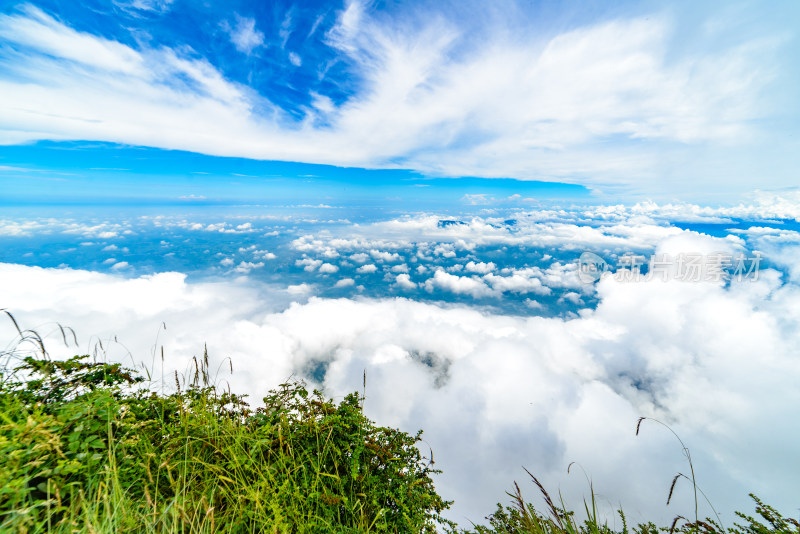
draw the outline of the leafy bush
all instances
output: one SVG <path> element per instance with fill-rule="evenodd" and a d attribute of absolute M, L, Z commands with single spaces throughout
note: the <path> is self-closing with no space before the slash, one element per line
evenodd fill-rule
<path fill-rule="evenodd" d="M 377 426 L 362 414 L 363 397 L 353 393 L 337 404 L 299 382 L 288 382 L 268 394 L 261 408 L 251 409 L 242 397 L 219 390 L 208 383 L 207 358 L 199 361 L 190 387 L 165 396 L 135 387 L 143 378 L 116 364 L 90 363 L 84 355 L 63 362 L 27 357 L 13 372 L 14 379 L 0 383 L 0 456 L 6 459 L 0 469 L 0 532 L 54 532 L 434 532 L 437 524 L 446 524 L 439 514 L 450 505 L 436 493 L 431 476 L 436 472 L 415 447 L 421 436 Z"/>

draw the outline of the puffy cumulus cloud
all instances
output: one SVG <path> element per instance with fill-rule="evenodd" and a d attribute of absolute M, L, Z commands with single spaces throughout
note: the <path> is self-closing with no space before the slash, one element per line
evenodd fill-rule
<path fill-rule="evenodd" d="M 377 270 L 377 266 L 373 264 L 366 264 L 357 268 L 356 271 L 361 274 L 368 274 L 375 273 Z"/>
<path fill-rule="evenodd" d="M 414 255 L 422 261 L 449 260 L 457 257 L 460 252 L 472 252 L 477 246 L 549 248 L 573 251 L 587 248 L 617 252 L 637 251 L 651 249 L 662 240 L 688 231 L 671 225 L 666 221 L 644 216 L 632 207 L 616 206 L 594 219 L 601 207 L 570 210 L 524 210 L 513 213 L 517 224 L 509 226 L 502 217 L 472 216 L 456 221 L 457 224 L 441 224 L 450 220 L 427 214 L 408 216 L 367 224 L 349 226 L 339 230 L 336 235 L 305 237 L 296 240 L 291 244 L 298 252 L 323 256 L 333 250 L 336 255 L 347 253 L 353 261 L 366 262 L 370 256 L 377 262 L 401 262 L 401 253 Z M 495 263 L 470 260 L 465 267 L 470 273 L 486 274 Z"/>
<path fill-rule="evenodd" d="M 676 227 L 652 215 L 660 208 L 652 202 L 631 206 L 591 207 L 568 210 L 517 210 L 511 225 L 506 217 L 472 216 L 461 219 L 442 219 L 434 215 L 422 214 L 373 223 L 338 228 L 333 232 L 303 237 L 293 241 L 292 247 L 305 255 L 314 254 L 320 257 L 299 259 L 297 265 L 311 269 L 327 255 L 346 256 L 359 264 L 373 259 L 377 264 L 367 263 L 355 268 L 358 274 L 377 272 L 381 263 L 388 274 L 408 273 L 413 269 L 418 274 L 430 273 L 421 286 L 432 298 L 445 297 L 449 294 L 499 298 L 508 293 L 549 296 L 558 288 L 588 295 L 593 293 L 593 286 L 582 283 L 577 274 L 577 258 L 581 251 L 594 250 L 611 261 L 631 252 L 647 257 L 654 252 L 658 244 L 671 240 L 676 248 L 702 235 L 696 231 Z M 705 238 L 718 252 L 744 246 L 745 240 L 732 234 L 725 237 Z M 393 275 L 384 279 L 395 286 L 410 289 L 406 284 L 399 284 Z M 543 251 L 558 252 L 562 258 L 559 262 Z M 717 215 L 703 212 L 703 217 L 716 221 Z M 563 302 L 581 303 L 579 298 L 567 297 Z M 507 265 L 500 268 L 490 257 Z M 498 257 L 496 249 L 502 249 L 505 257 Z M 708 251 L 685 250 L 697 253 Z"/>
<path fill-rule="evenodd" d="M 412 281 L 409 274 L 404 273 L 396 276 L 395 279 L 395 284 L 402 289 L 410 290 L 414 290 L 417 288 L 417 284 Z"/>
<path fill-rule="evenodd" d="M 554 304 L 568 291 L 577 292 L 585 303 L 594 305 L 594 286 L 582 283 L 576 273 L 577 259 L 583 251 L 594 251 L 616 268 L 625 254 L 633 252 L 647 261 L 660 243 L 673 240 L 673 253 L 761 251 L 772 258 L 773 264 L 795 278 L 800 271 L 792 261 L 788 245 L 800 245 L 796 223 L 785 219 L 757 219 L 767 213 L 788 213 L 787 203 L 793 198 L 789 194 L 779 202 L 728 208 L 701 208 L 682 204 L 660 205 L 648 201 L 629 206 L 573 206 L 563 209 L 549 205 L 536 209 L 488 210 L 477 216 L 415 214 L 373 223 L 343 224 L 314 223 L 315 234 L 306 226 L 274 236 L 273 219 L 259 215 L 216 216 L 201 222 L 185 216 L 134 217 L 108 220 L 95 217 L 87 221 L 44 219 L 4 221 L 0 227 L 8 229 L 4 238 L 12 245 L 31 235 L 43 238 L 32 242 L 29 262 L 47 265 L 95 266 L 110 269 L 115 262 L 128 262 L 126 274 L 191 269 L 196 275 L 209 276 L 250 274 L 266 279 L 288 268 L 292 284 L 315 283 L 320 295 L 343 295 L 345 291 L 328 292 L 340 278 L 354 278 L 353 291 L 365 296 L 401 295 L 431 300 L 468 302 L 472 296 L 512 313 L 533 312 L 523 306 L 526 298 Z M 166 253 L 173 254 L 182 247 L 202 254 L 191 259 L 144 253 L 157 237 Z M 712 248 L 703 252 L 677 244 L 701 235 L 693 227 L 722 237 L 707 238 Z M 581 305 L 577 299 L 560 300 L 559 313 L 575 312 Z M 397 283 L 396 275 L 406 273 L 419 290 L 411 294 L 409 285 Z M 681 213 L 693 213 L 694 223 L 671 225 L 669 218 L 681 219 Z M 47 246 L 47 235 L 61 234 L 63 245 L 54 249 Z M 248 231 L 236 240 L 218 229 Z M 739 216 L 749 214 L 758 221 L 750 225 Z M 98 246 L 77 248 L 89 238 Z M 49 262 L 44 254 L 58 254 L 58 261 Z M 105 232 L 117 233 L 115 238 L 100 239 Z M 438 269 L 458 278 L 435 274 Z"/>
<path fill-rule="evenodd" d="M 248 247 L 240 247 L 238 250 L 239 253 L 245 253 L 250 254 L 256 259 L 264 260 L 268 261 L 276 259 L 277 255 L 267 250 L 260 250 L 256 245 L 252 245 Z M 249 228 L 250 223 L 247 223 Z"/>
<path fill-rule="evenodd" d="M 776 219 L 793 219 L 800 222 L 800 190 L 793 188 L 777 192 L 756 190 L 746 194 L 747 201 L 732 205 L 715 206 L 701 205 L 686 202 L 676 203 L 659 203 L 652 201 L 639 202 L 631 206 L 620 205 L 606 205 L 596 206 L 583 210 L 577 210 L 574 214 L 580 214 L 587 220 L 600 220 L 605 221 L 620 220 L 637 220 L 641 222 L 651 222 L 655 221 L 670 222 L 730 223 L 735 219 L 742 219 L 752 221 L 770 221 Z M 549 216 L 557 215 L 569 216 L 566 212 L 554 213 L 550 211 Z"/>
<path fill-rule="evenodd" d="M 311 272 L 317 269 L 323 264 L 322 260 L 307 258 L 304 258 L 296 260 L 295 265 L 299 267 L 303 267 L 304 271 Z"/>
<path fill-rule="evenodd" d="M 432 292 L 436 290 L 446 291 L 457 294 L 466 294 L 478 298 L 491 295 L 492 291 L 484 282 L 475 277 L 459 276 L 451 274 L 442 270 L 437 270 L 432 277 L 426 280 L 424 284 L 425 291 Z"/>
<path fill-rule="evenodd" d="M 339 269 L 337 266 L 326 262 L 327 263 L 322 263 L 319 267 L 319 272 L 325 274 L 329 274 L 336 273 Z"/>
<path fill-rule="evenodd" d="M 44 235 L 58 233 L 69 235 L 75 235 L 90 239 L 111 239 L 133 234 L 132 223 L 128 221 L 115 221 L 93 222 L 81 221 L 71 218 L 54 218 L 43 217 L 30 219 L 0 219 L 0 236 L 17 237 L 28 237 L 36 235 Z"/>
<path fill-rule="evenodd" d="M 583 305 L 585 304 L 581 297 L 578 293 L 570 291 L 564 294 L 559 300 L 559 302 L 563 302 L 567 301 L 572 303 L 576 305 Z"/>
<path fill-rule="evenodd" d="M 498 275 L 490 271 L 482 276 L 477 274 L 467 275 L 456 275 L 451 273 L 465 271 L 474 273 L 487 270 L 485 263 L 469 262 L 466 267 L 460 264 L 453 265 L 447 269 L 437 269 L 432 277 L 424 282 L 423 286 L 429 293 L 440 290 L 458 294 L 467 294 L 476 298 L 491 297 L 501 298 L 504 293 L 529 294 L 548 296 L 553 293 L 552 288 L 572 289 L 588 294 L 594 293 L 594 286 L 582 282 L 578 276 L 576 262 L 565 264 L 555 262 L 545 269 L 536 266 L 517 269 L 503 268 Z M 584 304 L 580 299 L 565 295 L 565 299 L 575 304 Z M 573 291 L 567 294 L 578 294 Z M 485 267 L 475 267 L 480 264 Z"/>
<path fill-rule="evenodd" d="M 479 262 L 469 261 L 464 267 L 466 271 L 481 274 L 487 274 L 495 270 L 498 267 L 492 262 Z"/>
<path fill-rule="evenodd" d="M 789 190 L 785 190 L 777 192 L 773 191 L 754 191 L 753 195 L 755 203 L 748 205 L 741 204 L 732 210 L 739 212 L 743 211 L 752 213 L 758 217 L 766 219 L 774 218 L 783 219 L 793 219 L 800 222 L 800 189 L 796 188 Z"/>
<path fill-rule="evenodd" d="M 395 252 L 390 253 L 390 252 L 372 249 L 369 253 L 375 261 L 382 262 L 380 263 L 386 262 L 388 263 L 401 261 L 401 257 Z"/>
<path fill-rule="evenodd" d="M 654 189 L 662 181 L 712 188 L 724 180 L 728 188 L 750 183 L 752 172 L 726 157 L 745 146 L 764 151 L 770 132 L 758 129 L 756 120 L 778 116 L 764 93 L 780 75 L 785 42 L 780 36 L 783 18 L 759 34 L 730 40 L 725 32 L 698 32 L 696 46 L 674 47 L 681 22 L 661 13 L 585 22 L 559 34 L 545 27 L 519 4 L 497 6 L 470 4 L 475 18 L 431 6 L 409 6 L 395 16 L 378 16 L 358 2 L 350 2 L 327 33 L 327 45 L 359 80 L 359 90 L 340 104 L 305 87 L 311 104 L 298 119 L 251 88 L 227 79 L 224 68 L 182 47 L 130 45 L 81 31 L 31 5 L 0 17 L 0 35 L 16 52 L 0 57 L 4 75 L 0 85 L 4 123 L 1 142 L 19 143 L 45 139 L 91 139 L 220 155 L 365 167 L 405 167 L 431 174 L 526 178 L 607 184 L 614 182 Z M 222 22 L 222 30 L 241 53 L 250 54 L 265 42 L 253 19 L 238 17 L 234 23 Z M 793 184 L 796 159 L 773 149 L 773 172 L 761 178 L 774 186 Z M 301 64 L 299 56 L 287 55 L 287 69 Z M 136 1 L 135 7 L 168 5 L 164 2 Z M 685 161 L 704 163 L 696 176 Z M 469 20 L 479 19 L 483 28 L 470 27 Z M 740 27 L 733 21 L 727 31 Z"/>
<path fill-rule="evenodd" d="M 526 276 L 518 272 L 516 272 L 510 276 L 498 276 L 491 273 L 484 276 L 484 280 L 491 285 L 492 289 L 501 293 L 507 291 L 518 293 L 532 293 L 540 295 L 549 295 L 553 292 L 549 287 L 545 287 L 539 278 Z"/>
<path fill-rule="evenodd" d="M 338 227 L 332 232 L 299 238 L 293 241 L 291 248 L 318 259 L 305 258 L 303 262 L 317 262 L 328 256 L 345 256 L 366 267 L 355 269 L 360 274 L 373 271 L 370 261 L 392 263 L 387 269 L 393 273 L 414 271 L 418 274 L 440 270 L 464 278 L 457 292 L 452 284 L 455 280 L 430 273 L 429 291 L 438 286 L 452 293 L 489 295 L 480 287 L 487 284 L 496 298 L 508 292 L 546 295 L 552 289 L 568 289 L 585 294 L 592 292 L 577 276 L 575 259 L 585 250 L 594 251 L 613 264 L 626 254 L 634 253 L 648 259 L 660 243 L 672 242 L 676 252 L 710 254 L 714 252 L 741 253 L 747 249 L 768 251 L 778 260 L 783 247 L 796 241 L 797 231 L 779 226 L 791 223 L 793 191 L 782 196 L 729 207 L 710 207 L 683 203 L 663 204 L 648 201 L 632 205 L 578 206 L 567 209 L 555 208 L 524 209 L 451 219 L 429 214 L 410 215 L 378 222 Z M 681 250 L 682 244 L 706 235 L 694 229 L 696 224 L 709 224 L 717 236 L 704 238 L 712 250 Z M 742 221 L 756 222 L 758 226 L 725 229 L 727 224 L 736 225 Z M 784 270 L 793 272 L 798 269 L 784 261 L 781 265 Z M 469 284 L 471 293 L 463 290 Z"/>
<path fill-rule="evenodd" d="M 514 274 L 520 274 L 530 276 L 536 276 L 542 279 L 548 287 L 566 288 L 583 291 L 591 291 L 590 287 L 583 283 L 578 276 L 576 262 L 568 263 L 554 262 L 546 270 L 536 269 L 522 269 L 514 271 Z"/>
<path fill-rule="evenodd" d="M 258 269 L 264 267 L 264 262 L 250 262 L 242 261 L 234 268 L 234 272 L 244 274 L 248 273 L 254 269 Z"/>
<path fill-rule="evenodd" d="M 33 235 L 35 233 L 43 233 L 49 231 L 49 225 L 46 224 L 39 221 L 28 221 L 8 220 L 0 220 L 0 235 L 5 236 L 15 236 L 17 237 Z"/>
<path fill-rule="evenodd" d="M 800 263 L 796 260 L 800 250 L 800 232 L 779 228 L 751 227 L 745 230 L 735 230 L 738 234 L 746 236 L 748 243 L 753 249 L 762 251 L 771 262 L 784 270 L 792 281 L 800 283 Z"/>
<path fill-rule="evenodd" d="M 598 306 L 570 319 L 500 315 L 461 307 L 443 307 L 400 298 L 379 300 L 317 299 L 295 304 L 285 291 L 234 281 L 188 284 L 182 274 L 167 273 L 131 279 L 83 271 L 0 264 L 2 306 L 12 311 L 24 326 L 54 331 L 53 320 L 74 327 L 83 341 L 91 334 L 107 341 L 116 335 L 136 359 L 152 364 L 153 345 L 164 343 L 168 368 L 182 369 L 205 342 L 217 360 L 230 356 L 235 374 L 219 378 L 256 399 L 269 387 L 324 363 L 327 370 L 322 387 L 335 398 L 361 387 L 362 372 L 367 371 L 367 414 L 381 423 L 413 431 L 421 427 L 443 473 L 436 481 L 441 494 L 457 500 L 450 517 L 458 521 L 480 521 L 506 493 L 514 479 L 524 478 L 520 466 L 526 466 L 551 488 L 561 488 L 567 502 L 577 502 L 587 490 L 584 480 L 564 472 L 570 461 L 578 461 L 592 477 L 595 490 L 622 503 L 631 520 L 656 518 L 664 521 L 692 507 L 689 486 L 678 486 L 671 510 L 662 505 L 672 474 L 686 469 L 680 448 L 668 431 L 645 422 L 640 437 L 633 436 L 638 415 L 654 416 L 671 424 L 692 450 L 699 483 L 728 523 L 734 508 L 745 509 L 751 490 L 779 508 L 790 509 L 799 473 L 793 458 L 799 453 L 800 430 L 793 424 L 800 401 L 800 286 L 767 269 L 755 281 L 735 283 L 660 281 L 625 283 L 607 277 L 597 284 Z M 433 279 L 464 291 L 473 291 L 481 281 L 437 271 Z M 665 242 L 660 250 L 717 248 L 715 241 L 697 236 L 692 242 Z M 55 355 L 71 353 L 54 340 L 49 344 Z M 294 298 L 309 294 L 313 287 L 293 287 Z M 113 350 L 111 356 L 129 362 L 125 349 Z M 168 330 L 157 333 L 163 320 Z"/>
<path fill-rule="evenodd" d="M 72 315 L 75 321 L 86 324 L 84 333 L 105 339 L 114 334 L 115 323 L 129 322 L 142 328 L 143 333 L 151 330 L 153 317 L 161 315 L 168 317 L 176 316 L 190 309 L 203 310 L 220 309 L 219 314 L 212 312 L 217 318 L 228 317 L 232 310 L 222 311 L 224 299 L 231 298 L 215 292 L 222 287 L 214 284 L 200 285 L 186 284 L 185 275 L 177 273 L 165 273 L 131 279 L 86 271 L 65 269 L 45 269 L 37 267 L 26 267 L 10 264 L 0 264 L 0 270 L 3 274 L 3 294 L 4 306 L 22 313 L 23 320 L 27 311 L 43 311 L 47 305 L 23 305 L 24 294 L 38 288 L 42 291 L 51 293 L 50 305 L 60 308 L 74 307 Z M 250 290 L 233 283 L 226 283 L 224 291 L 231 291 L 231 296 L 245 297 Z M 103 307 L 107 310 L 107 318 L 93 317 L 93 311 Z M 187 328 L 185 335 L 200 331 L 181 321 Z M 254 309 L 243 302 L 242 313 L 251 313 Z M 12 282 L 20 285 L 12 291 Z M 34 326 L 43 324 L 39 321 Z M 50 320 L 60 320 L 54 317 Z"/>
<path fill-rule="evenodd" d="M 306 283 L 296 284 L 290 285 L 286 288 L 286 292 L 291 295 L 298 296 L 306 296 L 310 294 L 314 291 L 314 286 L 310 284 Z"/>

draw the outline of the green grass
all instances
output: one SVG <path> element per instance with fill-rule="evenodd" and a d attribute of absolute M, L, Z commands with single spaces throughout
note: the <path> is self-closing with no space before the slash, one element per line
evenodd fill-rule
<path fill-rule="evenodd" d="M 653 522 L 641 523 L 629 529 L 626 517 L 622 510 L 618 511 L 623 528 L 617 530 L 609 526 L 598 514 L 595 493 L 590 486 L 590 500 L 584 502 L 585 519 L 581 522 L 576 519 L 574 511 L 570 511 L 560 499 L 558 505 L 535 476 L 527 473 L 545 500 L 545 511 L 536 510 L 535 506 L 525 500 L 518 484 L 514 483 L 514 493 L 509 493 L 512 503 L 504 507 L 498 503 L 496 512 L 486 518 L 488 526 L 479 525 L 470 530 L 455 530 L 460 534 L 658 534 L 678 532 L 684 534 L 800 534 L 800 522 L 791 518 L 785 518 L 774 508 L 765 504 L 755 495 L 750 495 L 756 505 L 757 518 L 740 512 L 735 512 L 739 521 L 727 529 L 719 521 L 709 518 L 691 521 L 678 515 L 669 527 L 658 527 Z"/>
<path fill-rule="evenodd" d="M 362 412 L 363 397 L 353 393 L 337 404 L 297 382 L 286 383 L 264 397 L 264 407 L 252 410 L 242 398 L 208 384 L 207 359 L 199 360 L 189 386 L 169 394 L 158 394 L 136 387 L 143 379 L 116 364 L 92 363 L 84 355 L 62 362 L 27 356 L 10 372 L 5 369 L 0 390 L 0 523 L 0 532 L 391 532 L 404 533 L 431 532 L 442 522 L 438 514 L 449 505 L 435 492 L 431 475 L 436 472 L 415 446 L 420 436 L 374 425 Z"/>
<path fill-rule="evenodd" d="M 598 516 L 594 493 L 582 507 L 587 519 L 579 522 L 561 499 L 557 503 L 533 475 L 528 473 L 545 500 L 544 512 L 527 503 L 515 482 L 510 505 L 498 507 L 483 525 L 466 531 L 441 518 L 449 503 L 436 493 L 432 478 L 437 472 L 416 446 L 422 436 L 376 425 L 363 415 L 364 396 L 354 392 L 337 403 L 299 382 L 288 382 L 267 394 L 260 408 L 252 409 L 244 398 L 212 384 L 206 355 L 192 360 L 192 370 L 184 381 L 176 374 L 172 393 L 152 393 L 144 377 L 118 364 L 95 362 L 88 356 L 77 356 L 65 361 L 51 361 L 37 332 L 22 331 L 9 314 L 18 334 L 8 350 L 0 351 L 0 533 L 217 533 L 418 533 L 439 531 L 460 534 L 630 534 L 622 511 L 622 530 L 614 531 Z M 670 528 L 644 523 L 630 529 L 633 534 L 654 534 L 665 532 L 737 534 L 800 533 L 800 522 L 784 517 L 754 496 L 757 518 L 738 513 L 740 523 L 725 529 L 718 520 L 677 517 Z M 690 453 L 681 441 L 692 475 L 689 479 L 697 493 Z M 65 343 L 70 330 L 59 327 Z"/>

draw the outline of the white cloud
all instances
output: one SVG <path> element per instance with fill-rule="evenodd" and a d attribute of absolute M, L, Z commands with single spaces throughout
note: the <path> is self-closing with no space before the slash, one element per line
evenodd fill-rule
<path fill-rule="evenodd" d="M 305 283 L 300 283 L 302 284 L 290 285 L 285 289 L 289 294 L 294 295 L 302 296 L 310 294 L 314 288 L 312 285 Z"/>
<path fill-rule="evenodd" d="M 5 220 L 0 220 L 0 235 L 7 236 L 29 236 L 35 233 L 47 232 L 49 224 L 38 221 L 23 221 Z"/>
<path fill-rule="evenodd" d="M 220 26 L 229 35 L 231 42 L 240 53 L 251 54 L 256 47 L 263 45 L 264 41 L 264 34 L 256 29 L 255 25 L 256 23 L 255 19 L 241 16 L 236 13 L 236 24 L 233 28 L 227 20 L 223 21 Z"/>
<path fill-rule="evenodd" d="M 580 294 L 573 292 L 566 292 L 558 301 L 568 301 L 576 305 L 584 305 L 584 301 L 581 298 Z"/>
<path fill-rule="evenodd" d="M 470 261 L 464 266 L 466 271 L 474 273 L 482 274 L 486 274 L 496 270 L 497 266 L 492 262 L 487 263 Z"/>
<path fill-rule="evenodd" d="M 319 268 L 319 273 L 329 274 L 337 272 L 339 269 L 338 267 L 332 264 L 328 263 L 323 263 Z"/>
<path fill-rule="evenodd" d="M 368 251 L 374 260 L 381 262 L 396 262 L 401 261 L 401 257 L 396 253 L 392 253 L 373 249 L 373 250 Z"/>
<path fill-rule="evenodd" d="M 265 260 L 273 260 L 277 258 L 277 254 L 264 250 L 255 250 L 253 253 L 256 258 L 259 258 Z"/>
<path fill-rule="evenodd" d="M 299 267 L 303 267 L 304 271 L 311 272 L 319 268 L 323 264 L 322 260 L 307 258 L 303 258 L 295 261 L 295 265 Z"/>
<path fill-rule="evenodd" d="M 525 302 L 526 306 L 527 306 L 532 309 L 536 310 L 540 310 L 544 309 L 544 307 L 540 302 L 530 299 L 526 299 Z"/>
<path fill-rule="evenodd" d="M 147 67 L 145 59 L 142 54 L 123 44 L 86 33 L 79 32 L 59 22 L 38 8 L 27 4 L 22 9 L 22 13 L 18 15 L 3 14 L 0 18 L 0 37 L 23 46 L 29 47 L 40 53 L 44 53 L 103 71 L 129 75 L 145 75 Z"/>
<path fill-rule="evenodd" d="M 438 289 L 458 294 L 467 294 L 477 298 L 491 295 L 492 291 L 487 285 L 480 280 L 470 277 L 453 275 L 442 270 L 437 270 L 432 278 L 427 279 L 424 284 L 425 290 L 431 292 Z"/>
<path fill-rule="evenodd" d="M 693 507 L 689 486 L 678 486 L 670 509 L 662 502 L 673 474 L 686 469 L 679 445 L 668 431 L 645 422 L 638 438 L 633 435 L 637 417 L 644 414 L 668 421 L 690 447 L 699 484 L 728 522 L 733 509 L 750 509 L 746 493 L 752 491 L 780 509 L 790 509 L 798 477 L 799 431 L 791 422 L 799 405 L 800 287 L 782 282 L 776 272 L 765 270 L 758 281 L 730 285 L 673 282 L 621 283 L 608 278 L 598 284 L 599 306 L 573 319 L 496 315 L 458 307 L 442 307 L 401 299 L 371 300 L 311 300 L 304 304 L 290 304 L 264 288 L 239 282 L 187 283 L 183 274 L 167 273 L 131 279 L 83 271 L 0 264 L 2 302 L 23 325 L 53 331 L 54 320 L 76 328 L 80 340 L 117 337 L 130 349 L 135 362 L 151 364 L 159 325 L 165 320 L 168 329 L 157 338 L 165 347 L 167 369 L 180 369 L 207 343 L 214 358 L 232 357 L 235 373 L 230 379 L 232 389 L 260 398 L 265 390 L 320 359 L 329 362 L 324 387 L 327 394 L 337 396 L 361 388 L 362 372 L 367 369 L 367 415 L 383 424 L 411 431 L 421 428 L 443 474 L 437 478 L 437 490 L 457 502 L 450 518 L 480 522 L 516 480 L 522 482 L 524 464 L 553 491 L 561 490 L 567 503 L 578 503 L 587 490 L 584 479 L 564 473 L 569 462 L 578 461 L 592 478 L 596 492 L 614 496 L 634 522 L 646 518 L 664 522 Z M 64 349 L 54 335 L 48 343 L 55 356 L 91 351 L 92 346 Z M 111 357 L 131 363 L 125 349 L 110 344 Z M 690 245 L 696 249 L 716 244 L 699 237 Z M 308 295 L 311 286 L 294 286 L 294 295 Z M 536 488 L 522 486 L 532 496 Z"/>
<path fill-rule="evenodd" d="M 143 11 L 164 12 L 168 11 L 174 0 L 113 0 L 115 5 L 123 9 L 128 10 L 134 9 Z"/>
<path fill-rule="evenodd" d="M 621 205 L 611 206 L 607 205 L 594 207 L 586 210 L 585 215 L 589 219 L 613 217 L 632 217 L 639 216 L 644 220 L 680 222 L 732 223 L 737 218 L 755 221 L 767 221 L 775 219 L 793 219 L 800 222 L 800 191 L 796 187 L 778 192 L 757 190 L 747 193 L 747 203 L 741 202 L 737 205 L 719 206 L 718 207 L 688 203 L 669 203 L 661 204 L 651 201 L 640 202 L 628 207 Z"/>
<path fill-rule="evenodd" d="M 373 273 L 377 271 L 377 267 L 373 264 L 367 264 L 360 267 L 356 270 L 359 273 L 364 274 L 368 274 Z"/>
<path fill-rule="evenodd" d="M 239 273 L 246 274 L 254 269 L 258 269 L 264 267 L 264 262 L 248 262 L 242 261 L 235 267 L 234 271 Z"/>
<path fill-rule="evenodd" d="M 19 51 L 0 60 L 5 75 L 0 84 L 4 122 L 0 143 L 17 143 L 46 139 L 92 139 L 221 155 L 366 167 L 406 167 L 432 174 L 533 178 L 603 185 L 620 183 L 658 192 L 667 183 L 711 189 L 724 182 L 728 190 L 750 185 L 753 164 L 742 165 L 729 156 L 766 147 L 770 132 L 758 130 L 756 119 L 770 117 L 772 103 L 761 94 L 779 74 L 781 38 L 765 35 L 729 45 L 710 42 L 703 53 L 673 49 L 676 23 L 660 13 L 581 26 L 562 34 L 520 35 L 508 32 L 507 16 L 486 7 L 489 24 L 478 39 L 447 14 L 377 19 L 353 1 L 340 15 L 327 40 L 360 76 L 362 90 L 337 106 L 311 106 L 301 123 L 250 89 L 227 79 L 220 67 L 178 49 L 134 47 L 76 30 L 30 5 L 18 13 L 0 15 L 0 37 Z M 253 19 L 237 16 L 235 25 L 222 23 L 238 50 L 250 54 L 265 42 Z M 795 176 L 785 170 L 798 163 L 792 154 L 773 151 L 774 171 L 760 178 L 765 186 L 792 186 Z"/>
<path fill-rule="evenodd" d="M 339 288 L 350 287 L 354 285 L 355 281 L 351 278 L 344 278 L 339 280 L 338 280 L 334 286 L 334 287 Z"/>
<path fill-rule="evenodd" d="M 396 276 L 395 279 L 395 284 L 402 289 L 413 290 L 417 288 L 417 284 L 416 284 L 410 280 L 410 275 L 404 273 Z"/>
<path fill-rule="evenodd" d="M 496 291 L 501 292 L 530 293 L 541 295 L 550 295 L 552 292 L 550 288 L 543 285 L 541 279 L 531 276 L 527 276 L 519 272 L 516 272 L 510 276 L 498 276 L 491 273 L 487 274 L 482 278 Z"/>

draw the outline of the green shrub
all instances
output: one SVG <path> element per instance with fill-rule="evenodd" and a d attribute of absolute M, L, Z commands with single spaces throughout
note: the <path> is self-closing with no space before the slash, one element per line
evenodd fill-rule
<path fill-rule="evenodd" d="M 190 387 L 166 395 L 135 388 L 142 378 L 116 364 L 91 363 L 81 356 L 63 362 L 27 357 L 15 371 L 16 380 L 5 380 L 0 387 L 0 456 L 7 459 L 0 468 L 0 532 L 392 532 L 403 533 L 434 532 L 437 524 L 446 524 L 439 514 L 450 505 L 436 493 L 431 476 L 437 472 L 415 447 L 421 436 L 377 426 L 362 414 L 363 397 L 353 393 L 337 404 L 316 391 L 309 392 L 301 381 L 283 384 L 264 398 L 264 406 L 252 410 L 243 398 L 208 385 L 207 359 L 198 362 Z"/>

